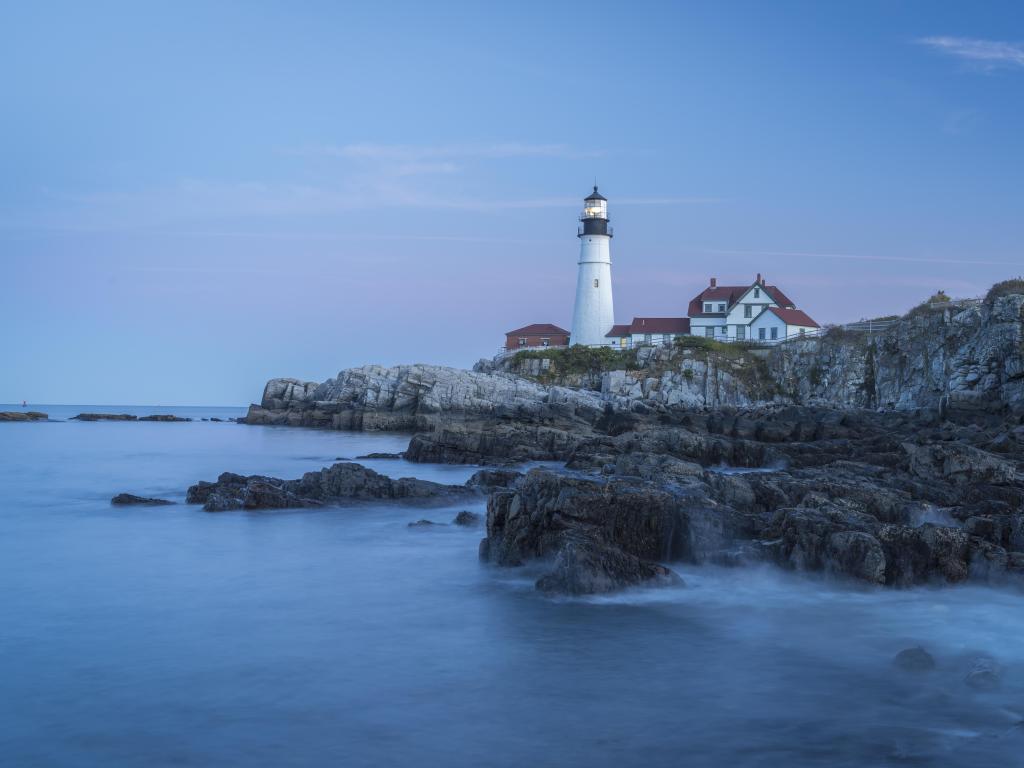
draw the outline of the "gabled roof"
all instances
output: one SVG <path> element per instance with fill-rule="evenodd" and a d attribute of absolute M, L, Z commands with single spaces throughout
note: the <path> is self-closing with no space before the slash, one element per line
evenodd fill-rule
<path fill-rule="evenodd" d="M 720 303 L 726 303 L 728 309 L 752 286 L 719 286 L 706 288 L 689 302 L 688 313 L 691 317 L 704 314 L 703 303 L 707 302 Z"/>
<path fill-rule="evenodd" d="M 819 324 L 817 323 L 804 312 L 800 310 L 789 308 L 782 308 L 770 307 L 765 310 L 772 313 L 788 325 L 820 328 Z"/>
<path fill-rule="evenodd" d="M 506 335 L 565 335 L 569 335 L 569 331 L 549 323 L 542 323 L 540 324 L 533 324 L 520 328 L 506 332 Z"/>
<path fill-rule="evenodd" d="M 615 324 L 606 335 L 606 338 L 620 338 L 630 334 L 630 324 Z"/>
<path fill-rule="evenodd" d="M 630 324 L 616 324 L 605 336 L 609 338 L 619 338 L 633 334 L 664 334 L 668 333 L 679 334 L 687 334 L 690 330 L 690 318 L 647 318 L 635 317 Z"/>
<path fill-rule="evenodd" d="M 719 286 L 707 288 L 691 300 L 688 307 L 688 313 L 690 317 L 706 314 L 703 310 L 704 302 L 720 303 L 725 302 L 727 306 L 726 311 L 731 311 L 732 307 L 751 289 L 755 287 L 761 287 L 775 303 L 784 308 L 792 308 L 796 305 L 776 286 L 756 282 L 749 285 L 741 286 Z M 716 311 L 710 314 L 721 314 Z"/>

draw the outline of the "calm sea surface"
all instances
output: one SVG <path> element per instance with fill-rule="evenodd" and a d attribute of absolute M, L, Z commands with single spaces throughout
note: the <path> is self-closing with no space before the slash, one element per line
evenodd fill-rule
<path fill-rule="evenodd" d="M 498 570 L 477 563 L 478 529 L 408 529 L 408 522 L 424 517 L 447 523 L 462 508 L 367 506 L 309 511 L 211 514 L 183 503 L 186 486 L 226 470 L 289 477 L 371 451 L 400 451 L 407 438 L 214 423 L 0 423 L 0 766 L 1016 766 L 1024 761 L 1024 597 L 1017 591 L 978 588 L 887 591 L 857 588 L 765 570 L 680 569 L 686 588 L 641 591 L 604 599 L 552 601 L 532 591 L 533 571 Z M 391 475 L 461 483 L 474 469 L 382 460 L 364 463 Z M 1001 689 L 977 692 L 962 682 L 969 658 L 978 652 L 993 655 L 1004 669 Z M 916 643 L 927 647 L 939 661 L 935 672 L 917 676 L 893 669 L 893 654 Z M 241 408 L 112 408 L 103 410 L 224 418 L 243 414 Z M 172 498 L 181 504 L 162 508 L 113 508 L 108 499 L 121 491 Z M 59 419 L 96 407 L 37 406 Z"/>

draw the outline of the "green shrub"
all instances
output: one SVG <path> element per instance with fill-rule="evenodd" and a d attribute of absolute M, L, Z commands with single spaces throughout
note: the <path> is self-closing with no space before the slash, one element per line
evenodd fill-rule
<path fill-rule="evenodd" d="M 613 370 L 635 370 L 637 366 L 635 352 L 631 350 L 619 350 L 608 347 L 591 348 L 580 345 L 576 345 L 566 348 L 529 350 L 517 352 L 516 360 L 531 359 L 546 359 L 551 360 L 554 371 L 560 374 L 575 374 L 596 373 Z"/>
<path fill-rule="evenodd" d="M 1009 279 L 995 284 L 990 288 L 985 298 L 986 302 L 991 303 L 997 298 L 1004 296 L 1015 294 L 1024 294 L 1024 278 L 1020 277 Z"/>
<path fill-rule="evenodd" d="M 907 318 L 916 317 L 922 315 L 927 314 L 933 310 L 943 308 L 952 300 L 943 290 L 939 290 L 926 300 L 909 311 L 906 315 Z"/>

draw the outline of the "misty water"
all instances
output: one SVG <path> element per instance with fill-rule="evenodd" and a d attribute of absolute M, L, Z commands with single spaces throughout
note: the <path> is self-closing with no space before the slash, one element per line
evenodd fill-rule
<path fill-rule="evenodd" d="M 483 512 L 484 503 L 437 508 L 377 505 L 297 511 L 208 513 L 183 503 L 186 486 L 226 470 L 289 477 L 367 452 L 403 450 L 408 438 L 217 423 L 0 423 L 0 764 L 16 766 L 726 766 L 1018 765 L 1024 744 L 1024 613 L 1020 591 L 974 587 L 889 591 L 761 569 L 678 568 L 687 586 L 579 600 L 545 598 L 531 588 L 536 571 L 495 569 L 476 560 L 480 529 L 406 527 L 421 517 L 447 523 L 462 508 Z M 474 469 L 380 460 L 364 462 L 382 472 L 448 482 L 465 480 Z M 963 682 L 969 658 L 980 652 L 996 658 L 1003 669 L 1001 688 L 976 691 Z M 934 672 L 913 674 L 893 668 L 895 653 L 920 643 L 937 658 Z M 108 500 L 120 491 L 175 499 L 177 506 L 116 508 Z M 239 409 L 122 409 L 230 418 Z M 92 408 L 42 408 L 58 419 Z"/>

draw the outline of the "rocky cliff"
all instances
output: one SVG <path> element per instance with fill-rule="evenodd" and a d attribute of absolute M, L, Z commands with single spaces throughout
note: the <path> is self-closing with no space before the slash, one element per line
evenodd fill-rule
<path fill-rule="evenodd" d="M 428 365 L 368 366 L 345 370 L 323 383 L 274 378 L 267 384 L 260 404 L 251 407 L 246 422 L 354 429 L 423 430 L 456 420 L 581 417 L 590 421 L 606 408 L 628 413 L 638 404 L 658 410 L 719 408 L 791 404 L 886 410 L 957 409 L 1024 412 L 1024 295 L 1013 294 L 986 301 L 955 302 L 917 310 L 882 333 L 870 334 L 833 330 L 822 336 L 762 349 L 707 343 L 701 338 L 670 348 L 641 348 L 628 359 L 616 356 L 610 364 L 623 366 L 614 370 L 559 370 L 559 357 L 514 356 L 499 364 L 481 362 L 473 372 Z"/>

